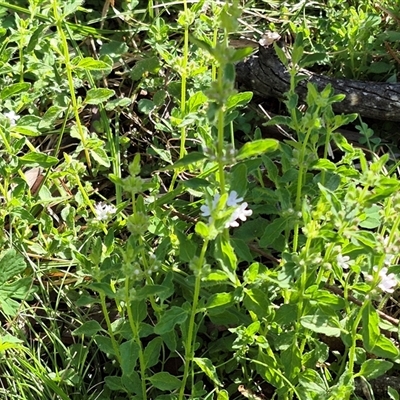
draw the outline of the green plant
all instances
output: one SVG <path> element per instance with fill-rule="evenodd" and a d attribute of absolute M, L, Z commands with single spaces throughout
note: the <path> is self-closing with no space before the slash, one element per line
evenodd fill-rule
<path fill-rule="evenodd" d="M 380 142 L 363 122 L 358 126 L 372 155 L 350 145 L 337 129 L 354 121 L 357 115 L 334 115 L 331 105 L 342 99 L 329 86 L 320 91 L 309 84 L 305 110 L 295 92 L 300 70 L 316 61 L 333 63 L 333 69 L 357 77 L 382 72 L 381 80 L 394 73 L 393 65 L 380 71 L 367 69 L 376 45 L 396 36 L 393 22 L 378 21 L 377 11 L 370 2 L 275 3 L 249 2 L 242 11 L 238 2 L 161 3 L 129 1 L 104 6 L 96 1 L 21 1 L 15 4 L 0 1 L 0 32 L 5 39 L 0 48 L 0 189 L 2 236 L 0 299 L 2 321 L 0 366 L 5 397 L 20 399 L 155 399 L 159 400 L 259 398 L 262 394 L 281 399 L 356 399 L 358 379 L 373 398 L 373 378 L 396 373 L 399 354 L 395 340 L 398 322 L 388 308 L 399 277 L 399 183 L 389 157 L 376 155 Z M 289 61 L 278 45 L 275 50 L 290 72 L 291 86 L 285 101 L 287 112 L 268 123 L 286 125 L 295 139 L 278 142 L 265 137 L 247 106 L 253 94 L 235 90 L 235 65 L 254 50 L 230 47 L 229 38 L 252 28 L 252 17 L 262 6 L 270 20 L 269 28 L 287 30 L 295 36 Z M 398 398 L 395 388 L 387 388 L 388 397 Z M 379 36 L 382 25 L 391 30 Z M 374 36 L 365 36 L 365 25 Z"/>

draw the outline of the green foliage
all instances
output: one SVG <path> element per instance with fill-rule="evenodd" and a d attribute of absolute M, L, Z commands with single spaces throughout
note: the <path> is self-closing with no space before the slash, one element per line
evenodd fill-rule
<path fill-rule="evenodd" d="M 344 99 L 329 86 L 320 91 L 308 83 L 305 104 L 301 104 L 295 88 L 302 79 L 298 70 L 315 64 L 324 65 L 324 73 L 357 78 L 395 81 L 397 65 L 387 55 L 398 50 L 398 8 L 388 5 L 385 21 L 371 1 L 318 3 L 248 2 L 242 10 L 239 2 L 173 2 L 160 7 L 151 1 L 99 2 L 95 0 L 0 2 L 0 72 L 0 211 L 2 251 L 0 255 L 1 367 L 3 387 L 0 397 L 36 399 L 155 399 L 159 400 L 210 399 L 260 398 L 266 381 L 277 399 L 349 399 L 355 397 L 357 383 L 360 379 L 373 397 L 373 379 L 395 374 L 399 356 L 397 343 L 386 335 L 398 331 L 398 322 L 390 313 L 390 298 L 399 281 L 400 184 L 396 174 L 397 162 L 381 152 L 383 141 L 363 120 L 356 125 L 365 151 L 350 144 L 338 130 L 353 123 L 358 115 L 335 115 L 332 106 Z M 253 53 L 253 49 L 230 47 L 229 40 L 249 29 L 249 17 L 261 4 L 271 30 L 292 34 L 289 55 L 275 42 L 276 53 L 289 71 L 291 86 L 284 103 L 287 109 L 267 122 L 290 130 L 290 135 L 281 141 L 265 137 L 256 114 L 247 107 L 254 94 L 236 90 L 235 64 Z M 397 391 L 388 387 L 388 397 L 399 399 Z"/>

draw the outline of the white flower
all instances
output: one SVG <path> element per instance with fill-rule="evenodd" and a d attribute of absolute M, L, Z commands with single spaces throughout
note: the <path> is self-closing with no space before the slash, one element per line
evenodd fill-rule
<path fill-rule="evenodd" d="M 378 286 L 383 292 L 392 293 L 394 292 L 394 288 L 397 286 L 398 282 L 394 274 L 393 273 L 387 274 L 389 268 L 385 267 L 380 270 L 378 274 L 379 276 L 379 281 Z M 372 275 L 367 275 L 366 278 L 367 281 L 372 281 L 373 279 Z M 372 268 L 376 272 L 378 269 L 377 265 Z"/>
<path fill-rule="evenodd" d="M 243 197 L 238 197 L 237 191 L 233 191 L 229 193 L 226 205 L 228 207 L 233 208 L 231 216 L 225 225 L 225 228 L 234 227 L 239 227 L 238 219 L 245 222 L 248 216 L 252 215 L 252 210 L 247 210 L 248 203 L 246 202 L 239 204 L 243 201 Z M 201 211 L 201 215 L 205 217 L 210 217 L 209 220 L 210 224 L 213 221 L 211 216 L 212 212 L 216 207 L 220 198 L 220 194 L 216 194 L 214 197 L 211 205 L 203 205 L 200 207 Z"/>
<path fill-rule="evenodd" d="M 386 254 L 385 257 L 384 264 L 390 266 L 392 263 L 395 257 L 395 255 L 393 254 Z"/>
<path fill-rule="evenodd" d="M 10 111 L 3 114 L 10 122 L 11 127 L 16 125 L 16 121 L 21 117 L 13 111 Z"/>
<path fill-rule="evenodd" d="M 237 197 L 237 192 L 235 191 L 231 191 L 228 198 L 227 203 L 228 206 L 236 206 L 243 201 L 243 198 L 241 197 Z"/>
<path fill-rule="evenodd" d="M 110 219 L 116 212 L 116 208 L 112 205 L 105 204 L 100 202 L 95 205 L 96 217 L 97 220 L 101 221 Z"/>
<path fill-rule="evenodd" d="M 336 260 L 337 263 L 340 268 L 344 269 L 348 269 L 350 265 L 349 260 L 350 262 L 350 257 L 348 256 L 344 256 L 340 254 L 338 254 Z"/>
<path fill-rule="evenodd" d="M 202 216 L 206 217 L 210 217 L 211 215 L 211 211 L 216 208 L 216 206 L 220 198 L 220 194 L 216 194 L 213 199 L 212 203 L 211 208 L 207 205 L 202 205 L 200 208 L 202 212 Z"/>
<path fill-rule="evenodd" d="M 237 221 L 238 218 L 242 221 L 246 221 L 247 217 L 252 215 L 252 210 L 247 210 L 248 203 L 246 202 L 245 202 L 235 209 L 230 219 L 225 225 L 226 228 L 233 227 L 237 227 L 240 225 Z"/>

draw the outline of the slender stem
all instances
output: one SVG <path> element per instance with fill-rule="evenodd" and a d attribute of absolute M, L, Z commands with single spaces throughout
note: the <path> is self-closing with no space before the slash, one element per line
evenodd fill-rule
<path fill-rule="evenodd" d="M 355 360 L 355 356 L 357 344 L 357 330 L 361 320 L 363 311 L 366 306 L 367 305 L 368 305 L 370 300 L 368 300 L 363 303 L 357 314 L 356 318 L 353 324 L 352 329 L 351 336 L 352 344 L 349 350 L 349 353 L 348 358 L 349 356 L 348 368 L 349 374 L 352 374 L 353 372 Z"/>
<path fill-rule="evenodd" d="M 73 111 L 74 113 L 77 130 L 83 147 L 86 160 L 89 171 L 91 168 L 91 162 L 89 152 L 86 146 L 86 135 L 80 120 L 77 98 L 76 98 L 74 85 L 73 80 L 72 68 L 68 46 L 68 42 L 63 28 L 63 18 L 59 14 L 57 8 L 57 1 L 55 0 L 53 2 L 53 13 L 56 23 L 56 27 L 62 43 L 62 52 L 64 59 L 67 76 Z"/>
<path fill-rule="evenodd" d="M 196 338 L 195 331 L 195 315 L 196 317 L 201 285 L 201 279 L 202 277 L 201 270 L 204 264 L 205 255 L 208 245 L 208 240 L 205 240 L 203 244 L 200 256 L 198 260 L 198 264 L 196 267 L 196 276 L 194 292 L 191 312 L 189 321 L 187 337 L 186 336 L 185 346 L 184 369 L 183 377 L 178 399 L 183 400 L 184 399 L 186 383 L 188 378 L 191 364 L 193 360 L 194 354 L 194 347 Z"/>
<path fill-rule="evenodd" d="M 185 115 L 186 105 L 187 76 L 187 69 L 189 53 L 189 27 L 186 21 L 184 28 L 184 42 L 182 63 L 181 70 L 181 92 L 180 109 L 182 117 Z M 186 154 L 186 126 L 182 125 L 180 131 L 180 151 L 179 158 L 183 158 Z M 175 169 L 173 177 L 171 181 L 170 190 L 172 190 L 174 186 L 179 173 L 180 173 L 180 169 Z M 187 0 L 184 0 L 183 3 L 184 9 L 184 13 L 186 17 L 188 13 Z"/>
<path fill-rule="evenodd" d="M 125 294 L 127 309 L 128 318 L 133 337 L 135 341 L 139 347 L 139 365 L 141 378 L 142 400 L 147 400 L 146 383 L 146 365 L 143 348 L 139 333 L 139 328 L 135 321 L 131 305 L 129 290 L 130 284 L 130 280 L 128 276 L 125 281 Z"/>
<path fill-rule="evenodd" d="M 296 212 L 300 211 L 301 203 L 302 198 L 301 198 L 303 186 L 303 176 L 306 172 L 306 169 L 304 165 L 304 162 L 308 141 L 311 135 L 312 127 L 310 127 L 307 131 L 306 135 L 302 144 L 302 147 L 300 151 L 299 162 L 299 168 L 296 197 L 295 208 Z M 299 231 L 299 224 L 300 223 L 296 222 L 294 227 L 293 246 L 293 252 L 297 251 Z M 318 110 L 315 112 L 318 113 Z"/>
<path fill-rule="evenodd" d="M 100 292 L 100 299 L 102 310 L 105 320 L 107 327 L 108 332 L 110 337 L 113 349 L 118 362 L 121 363 L 121 357 L 118 344 L 114 336 L 113 331 L 111 325 L 111 321 L 109 315 L 109 311 L 107 307 L 106 300 L 106 298 L 104 294 Z"/>
<path fill-rule="evenodd" d="M 110 127 L 109 118 L 105 110 L 104 105 L 98 104 L 99 109 L 102 126 L 103 126 L 106 134 L 107 144 L 109 147 L 111 155 L 111 161 L 114 174 L 119 178 L 121 178 L 121 153 L 119 147 L 119 139 L 120 135 L 119 122 L 119 113 L 117 113 L 114 119 L 115 125 L 115 132 L 112 132 Z M 65 28 L 68 33 L 69 38 L 74 47 L 76 54 L 83 57 L 79 47 L 74 38 L 69 24 L 65 24 Z M 115 184 L 116 203 L 117 207 L 122 201 L 122 190 L 121 185 Z M 87 79 L 91 88 L 96 88 L 96 83 L 90 71 L 85 71 Z"/>

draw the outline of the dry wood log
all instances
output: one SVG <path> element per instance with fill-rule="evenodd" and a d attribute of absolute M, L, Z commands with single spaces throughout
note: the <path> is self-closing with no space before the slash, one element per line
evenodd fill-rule
<path fill-rule="evenodd" d="M 307 77 L 298 84 L 296 91 L 301 99 L 305 100 L 307 92 L 307 82 L 313 82 L 321 91 L 330 83 L 336 94 L 345 94 L 346 98 L 342 102 L 333 104 L 333 108 L 336 113 L 359 113 L 361 116 L 381 120 L 400 121 L 400 84 L 394 83 L 366 82 L 362 81 L 330 78 L 301 68 L 300 74 Z M 290 76 L 285 67 L 277 57 L 273 46 L 268 47 L 260 46 L 258 54 L 236 65 L 237 80 L 243 89 L 253 91 L 257 94 L 266 97 L 275 97 L 281 99 L 285 98 L 284 93 L 288 91 L 290 86 Z"/>

